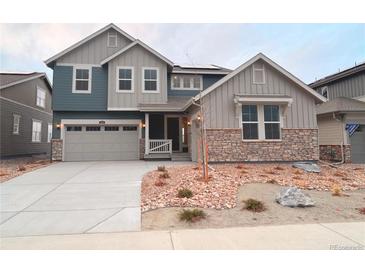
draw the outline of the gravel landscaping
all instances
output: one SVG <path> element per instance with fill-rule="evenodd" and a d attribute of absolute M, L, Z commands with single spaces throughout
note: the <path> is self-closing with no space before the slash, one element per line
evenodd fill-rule
<path fill-rule="evenodd" d="M 21 175 L 30 171 L 44 167 L 45 167 L 51 164 L 51 160 L 42 158 L 24 157 L 20 157 L 22 158 L 17 158 L 0 160 L 0 183 L 2 183 L 10 179 Z"/>

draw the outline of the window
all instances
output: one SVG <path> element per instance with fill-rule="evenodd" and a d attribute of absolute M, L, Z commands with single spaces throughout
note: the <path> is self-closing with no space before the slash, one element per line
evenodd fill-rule
<path fill-rule="evenodd" d="M 157 68 L 143 68 L 143 92 L 148 93 L 158 93 L 159 91 L 159 83 L 158 79 L 159 75 L 158 76 L 159 72 Z"/>
<path fill-rule="evenodd" d="M 187 75 L 172 75 L 171 80 L 171 89 L 193 90 L 198 90 L 202 89 L 202 76 L 198 75 L 193 76 Z"/>
<path fill-rule="evenodd" d="M 47 142 L 50 142 L 52 138 L 52 124 L 50 123 L 49 122 L 48 127 Z"/>
<path fill-rule="evenodd" d="M 137 126 L 123 126 L 123 131 L 137 131 Z"/>
<path fill-rule="evenodd" d="M 13 133 L 14 135 L 18 135 L 20 130 L 20 118 L 21 116 L 17 114 L 13 114 Z"/>
<path fill-rule="evenodd" d="M 280 119 L 279 106 L 277 105 L 264 105 L 264 115 L 265 135 L 265 139 L 270 140 L 280 139 Z"/>
<path fill-rule="evenodd" d="M 76 93 L 91 93 L 91 68 L 89 67 L 74 67 L 74 75 L 73 92 Z"/>
<path fill-rule="evenodd" d="M 263 63 L 255 63 L 257 64 L 253 64 L 253 83 L 256 84 L 265 84 L 265 68 Z"/>
<path fill-rule="evenodd" d="M 115 32 L 108 32 L 107 48 L 108 47 L 117 47 L 117 33 Z"/>
<path fill-rule="evenodd" d="M 82 131 L 82 127 L 80 126 L 67 126 L 66 130 L 69 131 Z"/>
<path fill-rule="evenodd" d="M 86 129 L 86 131 L 100 131 L 100 126 L 87 126 Z"/>
<path fill-rule="evenodd" d="M 243 132 L 242 137 L 245 140 L 281 140 L 281 128 L 280 105 L 242 105 L 242 128 Z"/>
<path fill-rule="evenodd" d="M 33 120 L 32 125 L 32 142 L 41 142 L 41 134 L 42 122 L 37 120 Z"/>
<path fill-rule="evenodd" d="M 123 92 L 132 93 L 134 88 L 133 77 L 133 68 L 127 67 L 118 67 L 117 70 L 117 92 Z"/>
<path fill-rule="evenodd" d="M 326 86 L 321 88 L 321 92 L 322 96 L 323 96 L 328 99 L 328 87 Z"/>
<path fill-rule="evenodd" d="M 242 121 L 243 135 L 243 139 L 258 139 L 258 117 L 257 106 L 255 105 L 245 105 L 243 106 L 242 107 Z"/>
<path fill-rule="evenodd" d="M 45 102 L 46 96 L 46 92 L 42 89 L 38 87 L 37 88 L 36 105 L 40 107 L 45 108 Z"/>
<path fill-rule="evenodd" d="M 105 126 L 105 131 L 119 131 L 119 127 L 117 126 Z"/>

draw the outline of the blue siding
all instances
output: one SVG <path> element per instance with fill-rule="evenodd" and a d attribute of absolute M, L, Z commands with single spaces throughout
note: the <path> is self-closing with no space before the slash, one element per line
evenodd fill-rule
<path fill-rule="evenodd" d="M 168 96 L 187 96 L 191 97 L 197 95 L 199 91 L 195 90 L 175 90 L 171 89 L 171 74 L 168 74 L 167 81 L 168 81 L 167 85 L 168 89 Z M 225 76 L 226 75 L 203 75 L 203 89 L 205 89 L 207 88 Z"/>
<path fill-rule="evenodd" d="M 108 119 L 139 119 L 144 120 L 144 113 L 133 111 L 77 111 L 53 111 L 53 124 L 55 125 L 60 123 L 62 119 L 101 119 L 99 120 Z M 60 130 L 55 127 L 53 129 L 53 138 L 57 139 L 60 138 Z"/>
<path fill-rule="evenodd" d="M 107 68 L 92 67 L 92 77 L 91 94 L 76 94 L 72 93 L 73 70 L 72 66 L 54 66 L 53 87 L 53 94 L 52 98 L 53 106 L 53 110 L 58 111 L 102 111 L 107 110 L 107 99 L 108 77 L 108 73 Z"/>

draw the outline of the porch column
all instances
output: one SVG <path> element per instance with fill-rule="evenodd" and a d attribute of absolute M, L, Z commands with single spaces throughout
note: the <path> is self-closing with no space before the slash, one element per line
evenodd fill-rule
<path fill-rule="evenodd" d="M 149 153 L 149 114 L 147 113 L 145 113 L 145 154 L 148 155 Z"/>

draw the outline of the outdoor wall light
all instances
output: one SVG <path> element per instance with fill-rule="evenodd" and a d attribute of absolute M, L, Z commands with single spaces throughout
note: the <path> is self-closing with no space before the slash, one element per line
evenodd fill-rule
<path fill-rule="evenodd" d="M 199 114 L 197 118 L 198 120 L 199 122 L 201 120 L 201 116 Z"/>
<path fill-rule="evenodd" d="M 142 123 L 142 127 L 145 128 L 145 123 Z"/>
<path fill-rule="evenodd" d="M 190 126 L 191 124 L 190 120 L 189 122 L 188 120 L 187 125 Z"/>
<path fill-rule="evenodd" d="M 61 124 L 57 123 L 56 126 L 57 129 L 60 129 L 61 128 Z"/>

